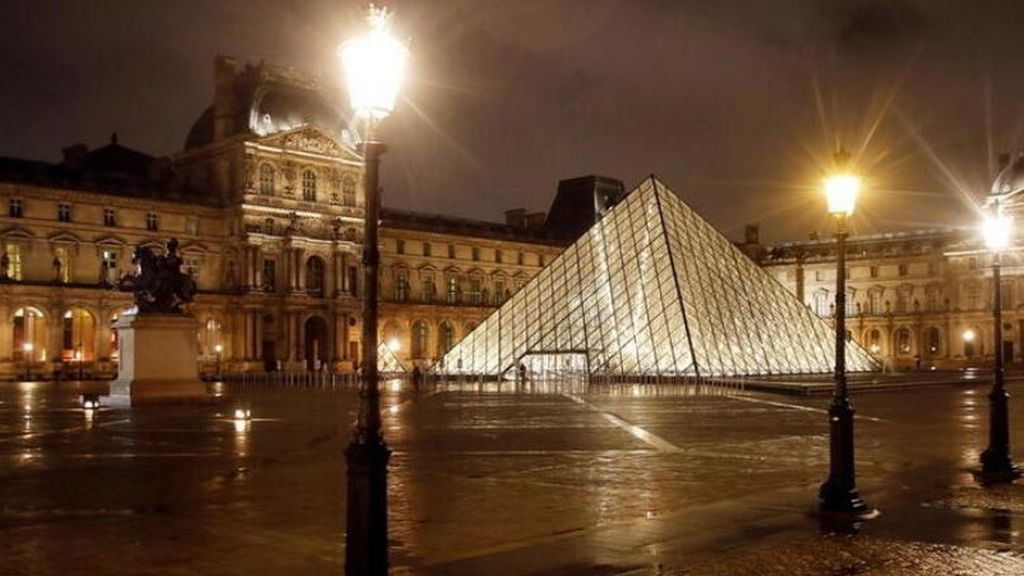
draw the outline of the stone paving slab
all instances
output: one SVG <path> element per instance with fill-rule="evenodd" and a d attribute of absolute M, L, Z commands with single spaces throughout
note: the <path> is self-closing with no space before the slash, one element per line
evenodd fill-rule
<path fill-rule="evenodd" d="M 821 536 L 819 537 L 771 538 L 752 545 L 745 545 L 723 553 L 690 559 L 691 565 L 684 567 L 658 566 L 628 572 L 632 574 L 647 574 L 687 576 L 960 576 L 1019 576 L 1024 573 L 1024 556 L 1018 553 L 949 545 L 899 541 L 863 536 Z"/>

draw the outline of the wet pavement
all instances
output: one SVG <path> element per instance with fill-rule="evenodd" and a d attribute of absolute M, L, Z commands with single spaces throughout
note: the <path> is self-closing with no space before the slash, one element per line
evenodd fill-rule
<path fill-rule="evenodd" d="M 987 436 L 987 383 L 977 382 L 855 396 L 859 482 L 863 497 L 883 513 L 853 534 L 837 534 L 815 514 L 817 488 L 827 468 L 827 398 L 797 398 L 728 390 L 659 385 L 571 386 L 449 385 L 416 392 L 389 382 L 384 397 L 386 437 L 394 452 L 390 473 L 392 559 L 395 574 L 1024 574 L 1024 485 L 981 490 L 969 475 Z M 340 574 L 344 540 L 344 450 L 355 411 L 355 390 L 225 386 L 225 401 L 207 406 L 81 409 L 79 384 L 0 383 L 0 574 Z M 1024 448 L 1024 385 L 1010 384 L 1014 447 Z M 235 408 L 251 409 L 252 420 L 234 420 Z"/>

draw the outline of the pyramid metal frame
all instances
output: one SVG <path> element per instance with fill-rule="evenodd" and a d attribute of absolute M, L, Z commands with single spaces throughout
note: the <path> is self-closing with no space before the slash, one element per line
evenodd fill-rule
<path fill-rule="evenodd" d="M 828 373 L 834 366 L 834 330 L 700 216 L 652 175 L 448 352 L 433 369 L 437 374 L 499 377 L 515 369 L 526 355 L 585 352 L 589 373 L 623 376 L 706 377 Z M 847 343 L 847 364 L 849 371 L 877 371 L 879 363 L 857 343 Z"/>
<path fill-rule="evenodd" d="M 378 370 L 380 374 L 392 376 L 399 375 L 403 375 L 407 373 L 407 369 L 403 363 L 391 350 L 384 341 L 378 343 Z"/>

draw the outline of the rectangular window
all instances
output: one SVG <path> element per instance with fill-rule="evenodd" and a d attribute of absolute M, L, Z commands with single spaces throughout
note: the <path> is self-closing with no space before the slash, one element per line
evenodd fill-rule
<path fill-rule="evenodd" d="M 187 234 L 194 235 L 198 234 L 198 230 L 199 224 L 198 218 L 190 216 L 186 218 L 185 226 L 185 230 Z"/>
<path fill-rule="evenodd" d="M 359 293 L 358 284 L 358 267 L 354 265 L 348 266 L 347 279 L 347 285 L 349 293 L 353 296 L 358 297 Z"/>
<path fill-rule="evenodd" d="M 61 222 L 71 222 L 72 217 L 71 212 L 71 204 L 67 203 L 59 203 L 58 206 L 57 219 Z"/>
<path fill-rule="evenodd" d="M 7 278 L 17 281 L 23 280 L 22 269 L 21 246 L 16 244 L 6 244 L 5 251 L 8 260 L 7 273 Z"/>
<path fill-rule="evenodd" d="M 471 250 L 471 257 L 473 261 L 479 261 L 480 259 L 480 250 L 478 247 L 474 246 Z"/>
<path fill-rule="evenodd" d="M 55 257 L 54 262 L 55 267 L 57 267 L 56 274 L 58 281 L 62 283 L 70 283 L 72 280 L 72 270 L 70 252 L 68 246 L 64 245 L 57 245 L 54 250 Z"/>
<path fill-rule="evenodd" d="M 495 280 L 494 304 L 499 305 L 503 303 L 505 299 L 505 282 L 502 280 Z"/>
<path fill-rule="evenodd" d="M 818 281 L 823 281 L 825 278 L 825 274 L 823 270 L 816 270 L 815 273 L 815 280 Z"/>
<path fill-rule="evenodd" d="M 457 303 L 458 299 L 458 279 L 453 276 L 447 279 L 447 301 L 449 304 L 453 304 Z"/>
<path fill-rule="evenodd" d="M 405 252 L 405 244 L 404 240 L 400 239 L 399 239 L 397 240 L 396 241 L 396 253 L 399 254 L 404 254 Z"/>
<path fill-rule="evenodd" d="M 468 300 L 470 304 L 479 305 L 482 303 L 481 290 L 481 280 L 476 278 L 471 278 L 469 282 Z"/>
<path fill-rule="evenodd" d="M 159 227 L 159 219 L 158 214 L 151 212 L 146 214 L 146 229 L 150 231 L 158 231 Z"/>
<path fill-rule="evenodd" d="M 263 290 L 267 292 L 276 292 L 276 260 L 272 259 L 264 259 L 262 265 L 262 278 Z"/>
<path fill-rule="evenodd" d="M 201 269 L 201 262 L 198 258 L 186 256 L 183 260 L 182 270 L 191 276 L 198 285 Z"/>
<path fill-rule="evenodd" d="M 545 258 L 543 254 L 539 254 L 538 257 L 538 263 L 540 267 L 544 267 L 545 265 Z"/>
<path fill-rule="evenodd" d="M 878 276 L 878 267 L 876 266 L 870 266 L 869 271 L 869 276 L 872 278 L 877 278 Z"/>
<path fill-rule="evenodd" d="M 450 259 L 454 259 L 455 257 L 455 246 L 453 245 L 448 245 L 448 258 Z"/>
<path fill-rule="evenodd" d="M 13 198 L 9 200 L 9 216 L 13 218 L 19 218 L 23 217 L 23 203 L 22 199 L 18 198 Z"/>
<path fill-rule="evenodd" d="M 104 208 L 103 217 L 104 225 L 108 227 L 113 227 L 117 225 L 116 212 L 115 208 Z"/>
<path fill-rule="evenodd" d="M 395 300 L 399 302 L 405 302 L 408 298 L 409 287 L 408 280 L 408 272 L 404 270 L 396 271 L 394 288 L 395 294 Z"/>
<path fill-rule="evenodd" d="M 427 276 L 422 278 L 421 298 L 423 302 L 433 302 L 435 298 L 435 290 L 433 276 Z"/>
<path fill-rule="evenodd" d="M 517 254 L 517 264 L 519 265 L 523 265 L 524 263 L 524 253 L 520 250 Z"/>
<path fill-rule="evenodd" d="M 428 257 L 432 256 L 431 255 L 431 244 L 427 242 L 423 242 L 422 248 L 423 256 Z"/>
<path fill-rule="evenodd" d="M 503 262 L 503 255 L 501 250 L 497 249 L 496 251 L 495 249 L 495 262 L 499 264 Z"/>
<path fill-rule="evenodd" d="M 899 264 L 898 267 L 898 275 L 901 276 L 907 276 L 908 272 L 908 265 L 906 264 Z"/>

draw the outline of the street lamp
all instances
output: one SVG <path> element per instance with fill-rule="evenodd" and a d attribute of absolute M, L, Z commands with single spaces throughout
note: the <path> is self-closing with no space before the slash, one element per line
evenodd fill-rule
<path fill-rule="evenodd" d="M 22 346 L 24 354 L 26 361 L 26 380 L 31 380 L 31 376 L 32 354 L 34 347 L 33 342 L 25 342 Z"/>
<path fill-rule="evenodd" d="M 387 463 L 391 453 L 382 437 L 377 359 L 378 287 L 379 250 L 378 245 L 379 191 L 379 162 L 387 146 L 375 140 L 375 129 L 393 110 L 409 53 L 405 45 L 390 35 L 388 29 L 390 13 L 371 5 L 368 12 L 368 30 L 364 35 L 344 42 L 338 49 L 352 108 L 356 118 L 366 123 L 362 144 L 364 160 L 365 221 L 362 259 L 365 288 L 362 303 L 362 369 L 357 420 L 346 452 L 347 468 L 347 505 L 345 570 L 347 575 L 385 575 L 388 571 L 387 483 Z"/>
<path fill-rule="evenodd" d="M 846 368 L 846 336 L 845 321 L 846 279 L 845 244 L 847 236 L 847 221 L 854 211 L 861 182 L 859 177 L 848 171 L 849 155 L 841 148 L 834 156 L 836 172 L 824 181 L 824 186 L 829 214 L 835 218 L 837 249 L 837 264 L 835 306 L 835 345 L 834 394 L 829 411 L 830 431 L 830 475 L 819 491 L 820 504 L 822 511 L 866 515 L 872 512 L 860 497 L 855 480 L 853 420 L 854 412 L 848 396 Z"/>
<path fill-rule="evenodd" d="M 1011 218 L 1003 213 L 997 203 L 992 213 L 985 220 L 982 226 L 982 233 L 985 245 L 992 255 L 993 284 L 994 378 L 993 386 L 989 396 L 990 405 L 989 424 L 989 445 L 980 458 L 982 466 L 981 481 L 986 484 L 1008 482 L 1020 476 L 1021 472 L 1013 462 L 1010 449 L 1009 437 L 1008 394 L 1005 389 L 1004 374 L 1004 362 L 1002 345 L 1001 282 L 1001 252 L 1010 245 L 1012 222 Z"/>
<path fill-rule="evenodd" d="M 216 354 L 216 375 L 219 377 L 221 374 L 221 360 L 223 349 L 223 345 L 218 343 L 214 346 L 214 350 Z"/>

